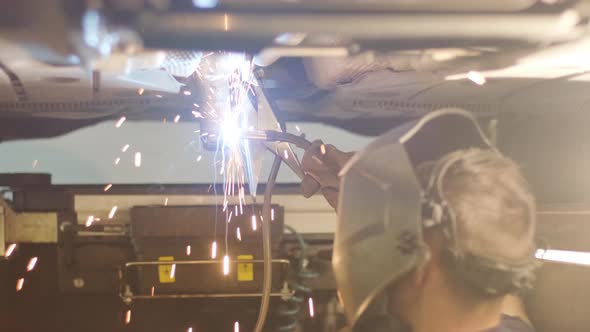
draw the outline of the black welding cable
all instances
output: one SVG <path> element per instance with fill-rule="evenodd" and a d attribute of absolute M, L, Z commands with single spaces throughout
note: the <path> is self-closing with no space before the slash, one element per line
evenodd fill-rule
<path fill-rule="evenodd" d="M 261 303 L 258 317 L 254 332 L 262 332 L 268 312 L 272 282 L 272 269 L 271 224 L 271 204 L 272 194 L 278 173 L 282 160 L 280 156 L 276 155 L 271 168 L 264 195 L 263 209 L 262 212 L 263 217 L 262 224 L 263 250 L 263 269 L 264 273 Z"/>

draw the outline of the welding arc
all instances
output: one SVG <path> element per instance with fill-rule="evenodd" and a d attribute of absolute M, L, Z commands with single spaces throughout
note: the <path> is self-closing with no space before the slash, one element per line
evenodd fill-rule
<path fill-rule="evenodd" d="M 261 304 L 257 321 L 254 332 L 262 332 L 268 312 L 272 282 L 272 263 L 271 240 L 271 223 L 269 222 L 271 219 L 271 204 L 272 194 L 282 159 L 277 155 L 274 159 L 266 186 L 265 190 L 263 208 L 263 220 L 267 220 L 262 222 L 263 252 L 263 268 L 264 274 Z"/>

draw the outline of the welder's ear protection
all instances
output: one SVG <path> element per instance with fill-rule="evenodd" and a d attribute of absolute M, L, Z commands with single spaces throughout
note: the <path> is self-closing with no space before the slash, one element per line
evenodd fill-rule
<path fill-rule="evenodd" d="M 465 111 L 454 109 L 446 109 L 431 113 L 418 120 L 407 123 L 382 135 L 353 157 L 342 170 L 339 203 L 339 217 L 334 242 L 333 267 L 342 303 L 349 322 L 353 327 L 365 314 L 386 313 L 387 294 L 383 290 L 421 263 L 425 257 L 427 249 L 423 239 L 424 220 L 439 216 L 441 221 L 449 216 L 439 202 L 425 204 L 427 189 L 421 186 L 415 173 L 416 166 L 427 161 L 436 161 L 453 151 L 471 148 L 493 149 L 473 117 Z M 424 205 L 433 207 L 428 218 L 423 217 Z"/>
<path fill-rule="evenodd" d="M 442 253 L 442 260 L 445 267 L 458 278 L 475 291 L 491 297 L 509 293 L 524 291 L 532 288 L 535 277 L 534 273 L 539 264 L 535 257 L 535 248 L 531 248 L 529 255 L 523 259 L 518 260 L 494 259 L 478 256 L 463 250 L 456 240 L 457 236 L 456 224 L 454 212 L 449 206 L 443 190 L 443 181 L 449 169 L 456 164 L 462 162 L 463 151 L 455 151 L 440 159 L 434 168 L 424 192 L 422 215 L 424 228 L 435 227 L 441 227 L 447 243 Z"/>

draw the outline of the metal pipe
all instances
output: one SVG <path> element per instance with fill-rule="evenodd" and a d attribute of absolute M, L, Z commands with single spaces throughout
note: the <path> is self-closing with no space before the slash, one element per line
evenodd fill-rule
<path fill-rule="evenodd" d="M 254 332 L 262 332 L 268 312 L 272 285 L 272 270 L 271 263 L 272 259 L 271 234 L 271 204 L 272 194 L 282 160 L 280 156 L 275 155 L 267 183 L 264 196 L 263 213 L 264 219 L 262 223 L 263 248 L 264 268 L 263 288 L 260 308 L 258 317 Z"/>
<path fill-rule="evenodd" d="M 222 260 L 192 260 L 188 261 L 137 261 L 129 262 L 125 263 L 125 268 L 136 266 L 166 265 L 170 265 L 174 264 L 179 265 L 195 265 L 218 264 L 222 264 Z M 256 263 L 264 263 L 265 261 L 260 259 L 256 260 L 247 260 L 230 260 L 230 263 L 241 263 L 245 264 Z M 271 263 L 290 264 L 289 260 L 285 259 L 273 259 Z"/>
<path fill-rule="evenodd" d="M 173 294 L 153 295 L 155 296 L 147 295 L 135 295 L 121 296 L 125 300 L 134 300 L 157 299 L 174 299 L 207 298 L 238 298 L 259 297 L 263 296 L 263 293 L 217 293 L 213 294 Z M 287 296 L 289 298 L 293 295 L 292 291 L 288 293 L 270 293 L 270 297 L 283 297 Z"/>
<path fill-rule="evenodd" d="M 352 39 L 360 45 L 365 41 L 379 41 L 394 49 L 403 49 L 405 44 L 398 42 L 411 40 L 444 41 L 447 45 L 453 40 L 479 41 L 480 45 L 494 44 L 500 41 L 513 41 L 525 44 L 554 42 L 571 40 L 582 35 L 583 29 L 563 19 L 562 13 L 543 14 L 461 13 L 405 13 L 395 12 L 367 13 L 313 12 L 309 13 L 287 12 L 273 13 L 273 20 L 268 20 L 268 13 L 236 12 L 216 12 L 180 13 L 158 15 L 147 13 L 140 15 L 137 28 L 148 47 L 172 47 L 193 49 L 201 48 L 205 45 L 222 48 L 237 49 L 257 52 L 267 46 L 278 35 L 287 31 L 296 31 L 301 33 L 338 36 Z M 405 47 L 416 47 L 411 44 Z"/>
<path fill-rule="evenodd" d="M 295 47 L 282 46 L 263 48 L 253 59 L 253 63 L 258 66 L 263 67 L 269 66 L 278 60 L 283 57 L 345 57 L 349 55 L 349 49 L 346 47 L 314 46 L 297 46 Z"/>

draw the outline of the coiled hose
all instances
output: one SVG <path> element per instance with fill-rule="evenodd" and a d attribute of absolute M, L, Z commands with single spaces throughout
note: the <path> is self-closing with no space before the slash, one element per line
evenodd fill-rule
<path fill-rule="evenodd" d="M 285 224 L 285 228 L 295 235 L 298 241 L 300 249 L 300 259 L 295 271 L 295 279 L 289 282 L 289 287 L 294 291 L 294 295 L 284 303 L 281 303 L 278 307 L 279 324 L 277 325 L 276 332 L 290 332 L 296 329 L 298 319 L 306 298 L 310 296 L 312 289 L 307 286 L 307 281 L 314 278 L 318 277 L 320 274 L 307 268 L 305 262 L 307 258 L 307 246 L 302 236 L 293 228 Z"/>

